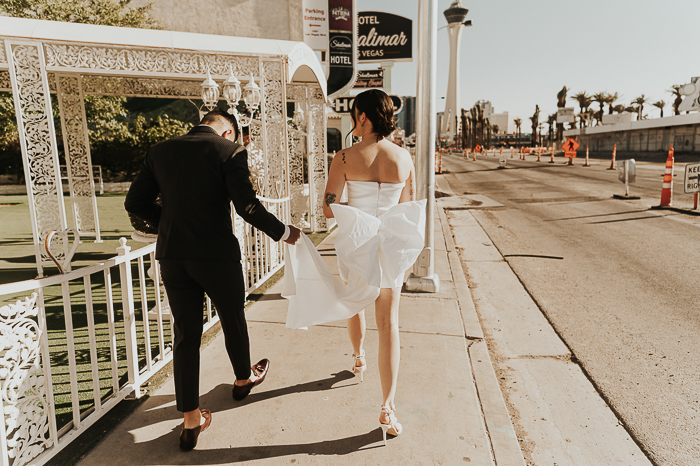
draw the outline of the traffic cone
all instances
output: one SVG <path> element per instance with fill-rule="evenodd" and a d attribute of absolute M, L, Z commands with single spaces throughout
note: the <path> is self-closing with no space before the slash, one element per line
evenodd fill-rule
<path fill-rule="evenodd" d="M 587 144 L 586 149 L 586 153 L 585 162 L 583 166 L 585 167 L 589 167 L 589 148 Z"/>
<path fill-rule="evenodd" d="M 547 163 L 555 163 L 554 156 L 554 150 L 552 150 L 551 153 L 550 157 L 550 161 Z"/>
<path fill-rule="evenodd" d="M 660 204 L 659 207 L 671 206 L 672 200 L 673 179 L 674 169 L 674 150 L 671 144 L 669 151 L 664 174 Z"/>
<path fill-rule="evenodd" d="M 502 157 L 503 153 L 503 148 L 501 148 L 500 151 L 499 158 Z"/>
<path fill-rule="evenodd" d="M 541 162 L 541 152 L 538 147 L 537 154 L 537 162 Z"/>
<path fill-rule="evenodd" d="M 614 144 L 613 152 L 612 155 L 611 164 L 608 170 L 615 170 L 616 168 L 616 144 Z"/>
<path fill-rule="evenodd" d="M 511 147 L 511 158 L 514 158 L 514 149 L 515 148 Z"/>

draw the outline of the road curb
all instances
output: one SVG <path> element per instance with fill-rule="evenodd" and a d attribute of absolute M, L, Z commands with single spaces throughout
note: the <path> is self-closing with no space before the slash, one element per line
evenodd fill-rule
<path fill-rule="evenodd" d="M 457 293 L 458 306 L 463 324 L 467 355 L 470 362 L 472 375 L 475 384 L 485 426 L 491 445 L 493 458 L 496 465 L 520 465 L 525 466 L 525 460 L 494 370 L 473 301 L 447 219 L 444 209 L 438 205 L 438 211 L 448 256 L 449 267 Z"/>

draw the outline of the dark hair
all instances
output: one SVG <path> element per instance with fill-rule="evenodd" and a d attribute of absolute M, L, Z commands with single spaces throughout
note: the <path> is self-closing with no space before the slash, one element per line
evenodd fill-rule
<path fill-rule="evenodd" d="M 222 121 L 222 119 L 225 124 L 229 124 L 233 128 L 236 141 L 239 137 L 240 133 L 237 120 L 234 115 L 230 114 L 223 110 L 217 108 L 206 113 L 199 124 L 209 124 Z"/>
<path fill-rule="evenodd" d="M 355 119 L 357 115 L 364 113 L 371 123 L 374 131 L 381 137 L 388 137 L 396 128 L 394 121 L 394 107 L 391 98 L 383 91 L 376 89 L 371 89 L 358 94 L 355 98 L 352 105 L 351 114 L 354 123 L 353 130 L 356 125 Z"/>

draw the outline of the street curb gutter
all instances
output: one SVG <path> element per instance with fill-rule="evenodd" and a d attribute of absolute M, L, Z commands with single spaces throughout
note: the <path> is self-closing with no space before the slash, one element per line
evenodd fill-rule
<path fill-rule="evenodd" d="M 466 349 L 481 408 L 486 430 L 491 443 L 493 458 L 496 465 L 520 465 L 525 466 L 525 461 L 502 394 L 489 354 L 482 330 L 454 242 L 444 209 L 437 205 L 446 246 L 450 269 L 457 293 L 458 304 L 464 328 Z"/>

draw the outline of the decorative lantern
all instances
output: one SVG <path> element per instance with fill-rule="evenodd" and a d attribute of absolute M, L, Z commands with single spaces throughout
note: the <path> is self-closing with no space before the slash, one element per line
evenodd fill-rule
<path fill-rule="evenodd" d="M 232 68 L 230 68 L 230 73 L 227 79 L 224 81 L 222 89 L 224 98 L 225 98 L 229 107 L 229 113 L 233 113 L 234 110 L 240 100 L 242 91 L 241 92 L 240 82 L 233 74 Z"/>
<path fill-rule="evenodd" d="M 256 83 L 251 73 L 248 84 L 244 88 L 244 101 L 246 105 L 252 110 L 256 109 L 259 106 L 261 98 L 261 92 L 259 87 Z"/>
<path fill-rule="evenodd" d="M 207 67 L 207 78 L 203 81 L 201 85 L 202 89 L 202 100 L 204 104 L 210 111 L 214 109 L 217 105 L 219 97 L 219 86 L 212 78 L 209 70 Z"/>

